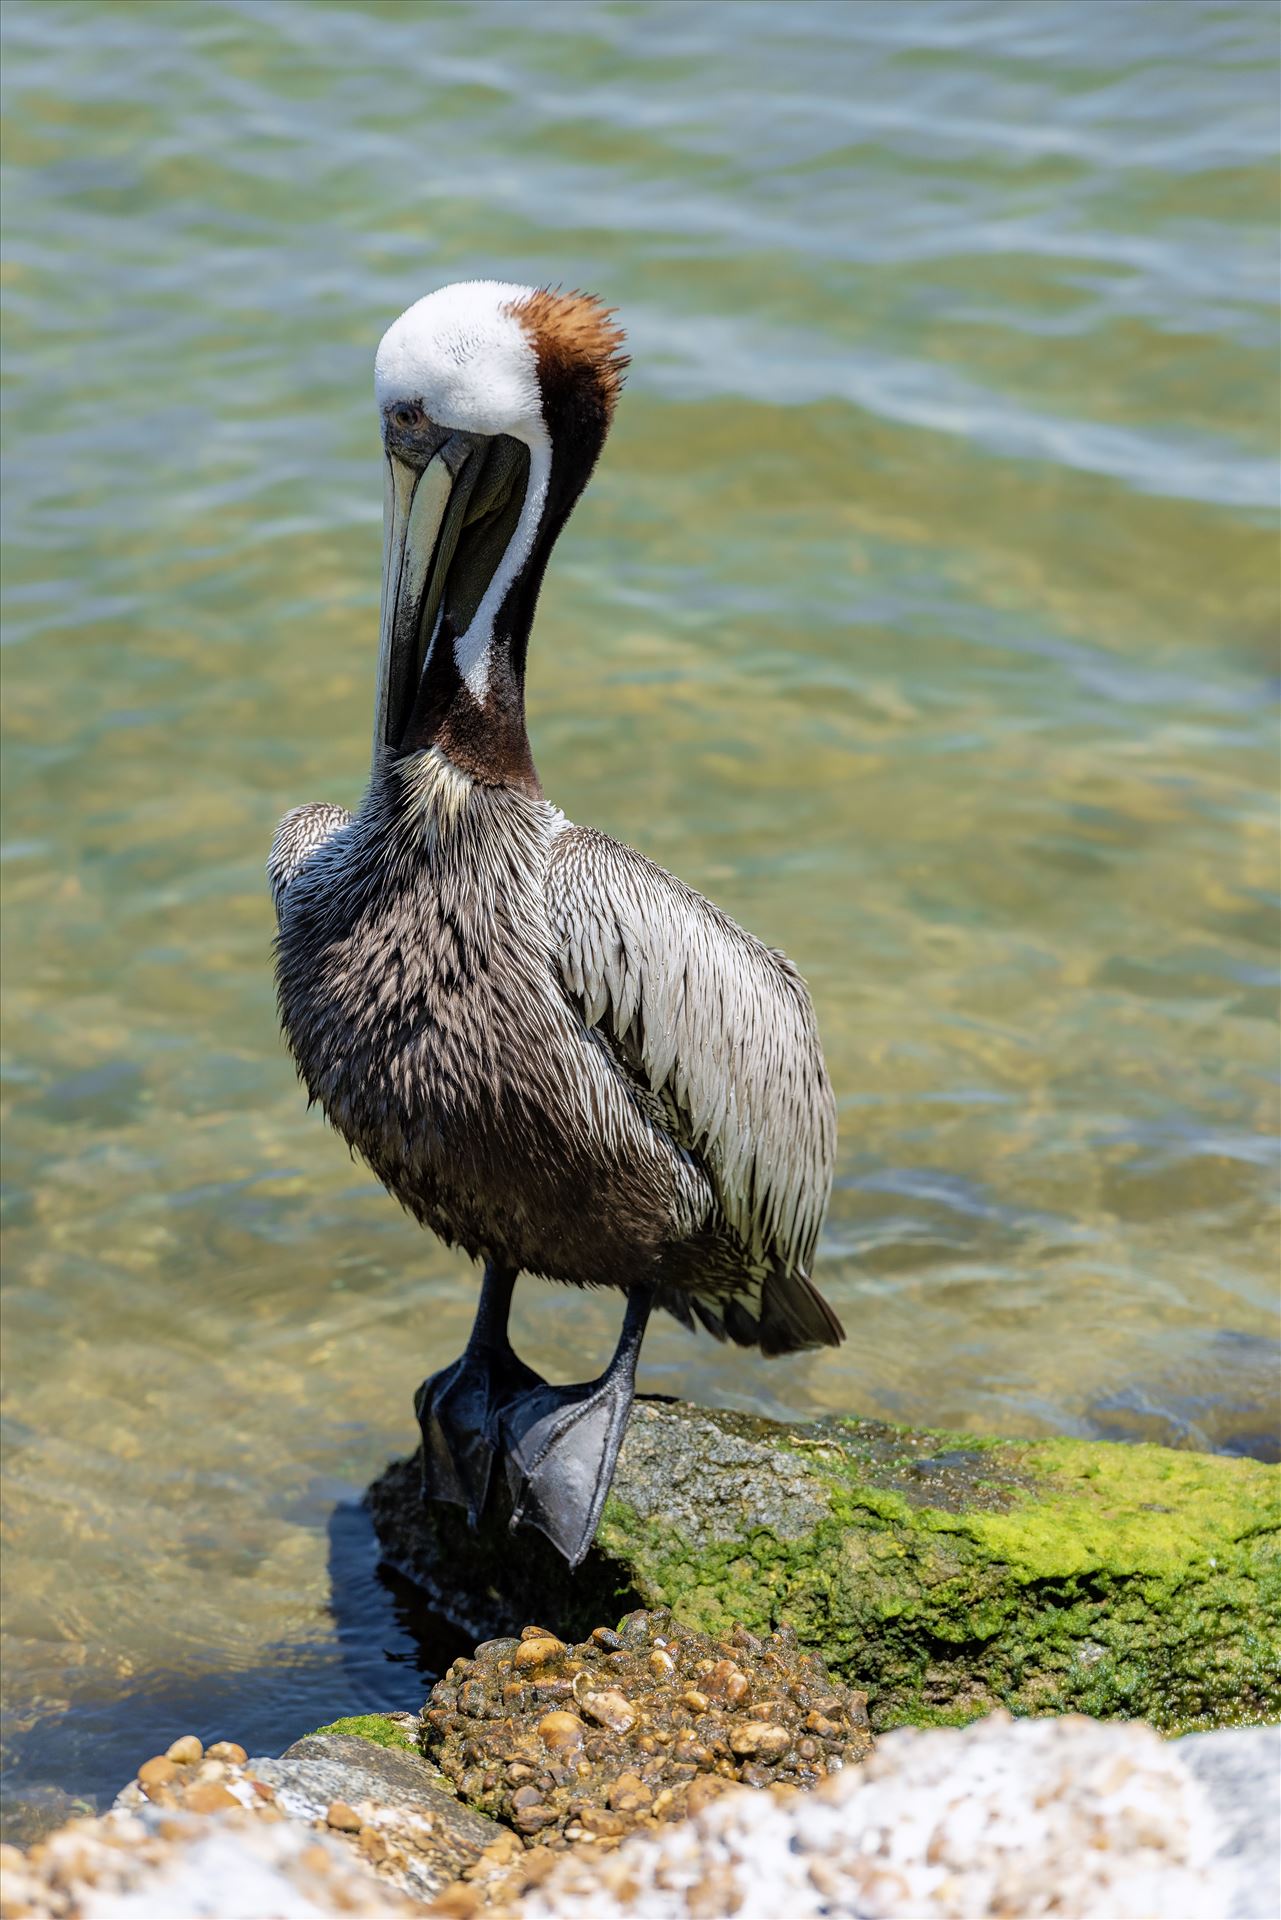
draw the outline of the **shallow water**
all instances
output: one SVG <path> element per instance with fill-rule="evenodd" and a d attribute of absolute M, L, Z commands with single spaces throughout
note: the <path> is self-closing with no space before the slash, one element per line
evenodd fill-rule
<path fill-rule="evenodd" d="M 811 982 L 842 1111 L 839 1179 L 816 1275 L 851 1332 L 840 1353 L 765 1366 L 660 1325 L 647 1343 L 644 1386 L 773 1412 L 835 1409 L 984 1430 L 1102 1434 L 1269 1455 L 1276 1450 L 1277 474 L 1276 16 L 1268 5 L 1024 3 L 446 6 L 6 3 L 5 1089 L 8 1453 L 5 1670 L 17 1825 L 114 1786 L 157 1743 L 190 1726 L 272 1747 L 338 1712 L 415 1699 L 449 1634 L 396 1617 L 349 1499 L 412 1436 L 412 1387 L 462 1342 L 475 1292 L 470 1268 L 417 1231 L 306 1107 L 275 1032 L 263 861 L 277 815 L 295 800 L 358 795 L 371 721 L 381 503 L 370 357 L 383 326 L 425 289 L 473 273 L 591 285 L 620 305 L 636 358 L 614 439 L 552 568 L 531 653 L 532 736 L 546 789 L 571 814 L 638 844 L 796 957 Z M 604 1355 L 618 1308 L 524 1284 L 518 1338 L 531 1361 L 564 1377 Z"/>

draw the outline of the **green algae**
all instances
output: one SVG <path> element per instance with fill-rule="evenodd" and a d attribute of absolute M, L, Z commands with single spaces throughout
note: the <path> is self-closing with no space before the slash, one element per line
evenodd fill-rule
<path fill-rule="evenodd" d="M 665 1604 L 691 1625 L 716 1634 L 738 1621 L 759 1632 L 785 1620 L 847 1680 L 867 1689 L 873 1725 L 960 1723 L 1000 1705 L 1021 1713 L 1081 1711 L 1101 1716 L 1144 1716 L 1170 1732 L 1281 1717 L 1281 1471 L 1250 1461 L 1070 1439 L 1016 1443 L 834 1420 L 801 1430 L 687 1408 L 645 1407 L 636 1418 L 651 1425 L 648 1466 L 670 1454 L 659 1499 L 621 1472 L 600 1529 L 598 1546 L 651 1605 Z M 743 1489 L 753 1478 L 771 1491 L 780 1470 L 789 1498 L 762 1502 L 769 1523 L 760 1524 Z M 734 1482 L 718 1479 L 718 1445 L 709 1428 L 732 1441 Z M 699 1462 L 690 1498 L 686 1454 Z"/>
<path fill-rule="evenodd" d="M 346 1735 L 356 1737 L 385 1748 L 398 1748 L 417 1753 L 416 1743 L 397 1721 L 389 1715 L 375 1713 L 341 1718 L 314 1730 L 314 1737 L 333 1735 Z"/>

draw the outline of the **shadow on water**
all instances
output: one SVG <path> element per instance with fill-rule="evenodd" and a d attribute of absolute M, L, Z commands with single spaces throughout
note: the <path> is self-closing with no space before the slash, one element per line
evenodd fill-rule
<path fill-rule="evenodd" d="M 219 1739 L 237 1740 L 251 1753 L 275 1754 L 308 1731 L 344 1715 L 383 1710 L 417 1710 L 431 1684 L 458 1654 L 471 1651 L 473 1642 L 430 1607 L 419 1587 L 382 1563 L 369 1514 L 354 1498 L 336 1504 L 329 1518 L 330 1631 L 313 1642 L 269 1648 L 261 1665 L 212 1671 L 162 1669 L 146 1674 L 121 1689 L 39 1718 L 6 1736 L 1 1787 L 5 1839 L 24 1845 L 68 1817 L 106 1807 L 146 1758 L 165 1749 L 179 1733 L 194 1731 L 206 1744 Z"/>
<path fill-rule="evenodd" d="M 371 1517 L 362 1499 L 338 1504 L 329 1520 L 330 1611 L 334 1626 L 339 1671 L 331 1673 L 327 1697 L 333 1709 L 312 1725 L 350 1713 L 388 1709 L 418 1709 L 424 1693 L 457 1656 L 473 1652 L 474 1638 L 432 1606 L 420 1586 L 383 1561 Z"/>

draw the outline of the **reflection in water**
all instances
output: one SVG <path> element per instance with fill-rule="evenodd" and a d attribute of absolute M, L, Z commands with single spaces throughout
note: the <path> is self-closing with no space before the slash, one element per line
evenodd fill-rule
<path fill-rule="evenodd" d="M 412 1227 L 306 1110 L 275 1032 L 262 859 L 286 804 L 357 797 L 372 715 L 380 501 L 370 359 L 382 327 L 427 286 L 481 272 L 596 286 L 622 308 L 636 358 L 615 434 L 547 582 L 531 653 L 531 735 L 547 790 L 569 813 L 641 846 L 795 957 L 811 982 L 841 1107 L 842 1157 L 818 1278 L 852 1333 L 840 1354 L 757 1367 L 663 1325 L 647 1341 L 643 1386 L 786 1414 L 833 1410 L 1003 1432 L 1099 1433 L 1266 1454 L 1276 1446 L 1276 975 L 1281 913 L 1276 837 L 1275 20 L 1257 5 L 1082 8 L 1077 0 L 665 5 L 496 6 L 8 3 L 3 10 L 6 141 L 5 817 L 6 1683 L 15 1808 L 42 1781 L 98 1793 L 187 1724 L 273 1748 L 319 1720 L 420 1689 L 374 1588 L 330 1619 L 329 1528 L 335 1507 L 413 1440 L 412 1388 L 466 1336 L 471 1270 Z M 533 1365 L 582 1377 L 612 1344 L 613 1308 L 524 1282 L 516 1336 Z"/>

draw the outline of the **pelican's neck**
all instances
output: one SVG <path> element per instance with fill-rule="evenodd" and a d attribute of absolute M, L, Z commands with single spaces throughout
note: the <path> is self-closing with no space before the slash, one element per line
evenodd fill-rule
<path fill-rule="evenodd" d="M 403 750 L 411 753 L 435 746 L 463 773 L 485 785 L 508 785 L 543 797 L 526 732 L 524 683 L 529 636 L 545 569 L 554 545 L 588 481 L 599 456 L 609 424 L 609 406 L 597 388 L 560 384 L 550 375 L 544 382 L 542 431 L 524 439 L 529 455 L 524 497 L 510 539 L 464 632 L 455 632 L 450 623 L 448 595 L 431 643 Z"/>
<path fill-rule="evenodd" d="M 466 631 L 454 633 L 444 607 L 437 620 L 407 741 L 408 751 L 434 748 L 470 777 L 490 785 L 509 785 L 542 794 L 526 731 L 524 681 L 529 633 L 542 575 L 560 523 L 551 508 L 553 458 L 550 438 L 531 444 L 525 495 L 512 536 Z"/>

